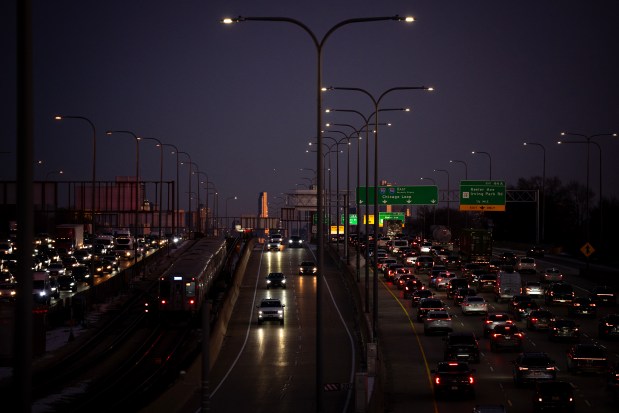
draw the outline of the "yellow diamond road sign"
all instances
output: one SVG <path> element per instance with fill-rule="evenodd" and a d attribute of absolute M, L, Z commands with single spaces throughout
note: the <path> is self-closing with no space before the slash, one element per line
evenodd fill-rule
<path fill-rule="evenodd" d="M 580 250 L 587 258 L 595 252 L 595 250 L 592 245 L 588 242 L 582 246 Z"/>

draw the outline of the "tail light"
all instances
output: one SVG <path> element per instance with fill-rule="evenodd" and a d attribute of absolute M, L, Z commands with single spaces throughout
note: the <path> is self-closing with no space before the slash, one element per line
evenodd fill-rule
<path fill-rule="evenodd" d="M 440 384 L 440 377 L 435 377 L 435 384 L 438 384 L 436 385 Z"/>
<path fill-rule="evenodd" d="M 473 376 L 469 376 L 469 382 L 470 384 L 474 384 L 474 378 Z"/>

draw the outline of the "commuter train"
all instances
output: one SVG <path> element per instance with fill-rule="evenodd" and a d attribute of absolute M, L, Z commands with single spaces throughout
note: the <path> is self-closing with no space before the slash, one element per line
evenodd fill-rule
<path fill-rule="evenodd" d="M 170 268 L 159 278 L 158 299 L 158 307 L 160 314 L 169 314 L 192 315 L 198 312 L 209 291 L 214 280 L 225 264 L 227 248 L 225 240 L 216 240 L 205 238 L 198 241 L 178 258 Z"/>

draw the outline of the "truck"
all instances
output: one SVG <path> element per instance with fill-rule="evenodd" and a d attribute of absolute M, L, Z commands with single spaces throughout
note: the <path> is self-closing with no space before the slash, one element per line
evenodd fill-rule
<path fill-rule="evenodd" d="M 433 247 L 439 247 L 443 250 L 448 251 L 453 251 L 452 235 L 451 231 L 447 226 L 441 225 L 433 225 L 430 227 L 432 234 L 432 243 Z"/>
<path fill-rule="evenodd" d="M 497 274 L 497 278 L 494 290 L 495 302 L 499 302 L 505 300 L 510 300 L 513 296 L 518 295 L 522 293 L 522 281 L 520 273 L 514 272 L 501 271 Z"/>
<path fill-rule="evenodd" d="M 72 251 L 83 247 L 84 241 L 84 224 L 60 224 L 56 226 L 55 235 L 55 244 L 56 248 L 61 248 Z"/>
<path fill-rule="evenodd" d="M 483 229 L 463 229 L 460 234 L 459 241 L 459 252 L 462 263 L 488 263 L 492 255 L 492 234 L 490 231 Z"/>

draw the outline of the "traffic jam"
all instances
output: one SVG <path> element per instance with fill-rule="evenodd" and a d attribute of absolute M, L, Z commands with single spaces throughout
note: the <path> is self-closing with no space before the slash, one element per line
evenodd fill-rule
<path fill-rule="evenodd" d="M 595 284 L 578 276 L 575 270 L 556 263 L 538 247 L 519 252 L 507 250 L 493 251 L 491 241 L 485 244 L 473 233 L 463 233 L 456 249 L 451 244 L 403 238 L 379 239 L 377 250 L 368 252 L 374 265 L 374 260 L 384 284 L 400 302 L 405 309 L 424 350 L 435 399 L 440 402 L 465 402 L 481 411 L 536 411 L 557 410 L 576 411 L 597 408 L 601 411 L 613 411 L 613 403 L 619 400 L 619 316 L 617 309 L 617 293 L 614 287 Z M 486 390 L 498 382 L 500 392 Z"/>

